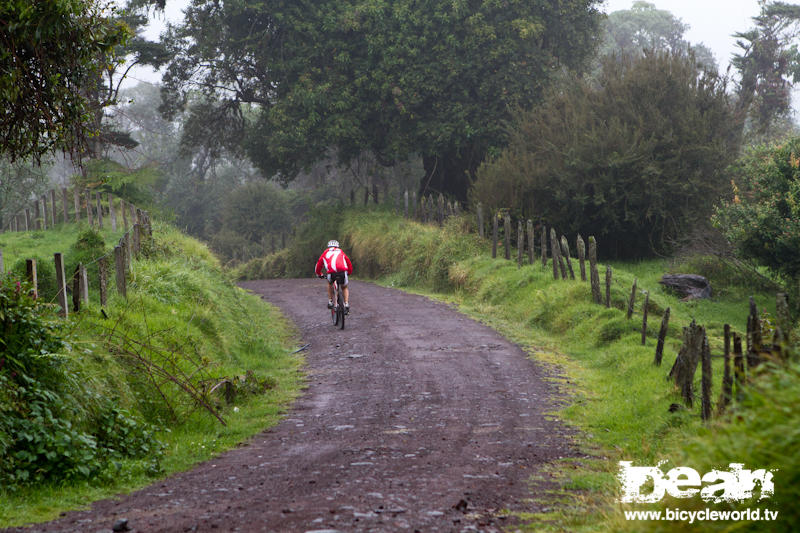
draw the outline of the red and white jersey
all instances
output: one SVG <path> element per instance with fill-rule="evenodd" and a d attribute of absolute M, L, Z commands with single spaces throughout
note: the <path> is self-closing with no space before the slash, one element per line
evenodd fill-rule
<path fill-rule="evenodd" d="M 348 256 L 339 248 L 331 247 L 324 251 L 318 260 L 315 268 L 315 272 L 318 276 L 323 274 L 322 270 L 324 266 L 326 273 L 341 272 L 347 272 L 349 276 L 353 271 L 351 262 Z"/>

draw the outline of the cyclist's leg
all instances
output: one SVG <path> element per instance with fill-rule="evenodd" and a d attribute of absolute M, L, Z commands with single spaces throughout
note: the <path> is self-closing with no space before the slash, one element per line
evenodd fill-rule
<path fill-rule="evenodd" d="M 329 304 L 331 304 L 332 303 L 335 296 L 334 292 L 332 275 L 329 272 L 326 277 L 328 284 L 327 291 L 329 300 Z"/>
<path fill-rule="evenodd" d="M 350 303 L 349 300 L 349 282 L 348 275 L 345 271 L 344 276 L 343 290 L 342 288 L 345 307 L 349 312 Z"/>

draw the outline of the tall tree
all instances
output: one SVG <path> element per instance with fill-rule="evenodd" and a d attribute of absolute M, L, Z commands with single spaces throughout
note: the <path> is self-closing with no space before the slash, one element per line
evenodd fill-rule
<path fill-rule="evenodd" d="M 800 6 L 777 2 L 763 3 L 760 14 L 754 18 L 755 26 L 751 30 L 735 34 L 741 53 L 734 56 L 732 63 L 739 72 L 740 82 L 738 91 L 740 112 L 745 119 L 744 123 L 750 136 L 757 140 L 772 137 L 783 129 L 780 125 L 791 115 L 791 91 L 794 83 L 800 80 L 800 53 L 797 46 L 797 39 L 800 35 Z"/>
<path fill-rule="evenodd" d="M 128 36 L 126 25 L 108 18 L 108 8 L 98 0 L 39 0 L 35 2 L 19 1 L 0 2 L 0 110 L 0 152 L 13 160 L 30 156 L 37 158 L 46 152 L 59 149 L 74 152 L 84 148 L 91 128 L 89 91 L 97 74 L 110 59 L 114 48 Z"/>
<path fill-rule="evenodd" d="M 701 43 L 692 45 L 683 36 L 690 26 L 666 10 L 658 10 L 654 4 L 640 0 L 634 2 L 631 9 L 615 11 L 609 14 L 603 25 L 603 40 L 600 50 L 602 55 L 621 54 L 639 57 L 647 50 L 677 53 L 692 52 L 695 56 L 696 60 L 710 70 L 717 71 L 717 65 L 711 50 Z"/>
<path fill-rule="evenodd" d="M 451 2 L 404 0 L 327 0 L 318 2 L 234 0 L 222 2 L 197 0 L 187 9 L 185 23 L 171 31 L 169 42 L 175 57 L 165 79 L 171 91 L 166 108 L 179 109 L 188 90 L 200 86 L 216 105 L 216 124 L 228 123 L 241 133 L 248 155 L 267 175 L 277 174 L 290 181 L 299 171 L 336 150 L 341 161 L 348 162 L 367 150 L 387 166 L 414 153 L 424 157 L 426 175 L 420 186 L 450 192 L 464 199 L 475 169 L 488 153 L 498 150 L 506 143 L 503 122 L 510 118 L 510 109 L 535 103 L 552 75 L 564 68 L 580 68 L 594 46 L 598 21 L 597 0 L 529 1 L 458 0 Z M 253 121 L 241 121 L 239 106 L 243 101 L 258 105 Z"/>
<path fill-rule="evenodd" d="M 512 125 L 510 145 L 500 156 L 480 168 L 471 197 L 492 209 L 507 208 L 527 218 L 540 218 L 564 232 L 596 235 L 608 254 L 620 257 L 638 257 L 667 250 L 671 244 L 691 228 L 708 220 L 714 200 L 720 196 L 726 185 L 725 169 L 737 152 L 739 131 L 724 79 L 698 68 L 687 55 L 649 52 L 639 59 L 606 57 L 598 79 L 573 80 L 553 91 L 543 105 L 519 115 Z"/>

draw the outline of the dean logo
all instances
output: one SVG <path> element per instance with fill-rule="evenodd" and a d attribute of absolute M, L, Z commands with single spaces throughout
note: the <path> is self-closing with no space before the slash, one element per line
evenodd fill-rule
<path fill-rule="evenodd" d="M 740 502 L 751 499 L 757 484 L 760 488 L 759 500 L 771 497 L 774 493 L 773 472 L 763 469 L 753 471 L 745 469 L 743 464 L 735 463 L 729 464 L 730 471 L 712 470 L 701 477 L 697 471 L 689 467 L 677 467 L 670 470 L 665 474 L 659 466 L 651 467 L 633 467 L 631 461 L 619 461 L 620 469 L 618 477 L 622 484 L 622 494 L 619 500 L 624 503 L 654 503 L 660 501 L 666 493 L 676 498 L 689 498 L 699 494 L 704 501 L 716 503 L 727 502 Z M 652 481 L 652 490 L 642 491 Z"/>

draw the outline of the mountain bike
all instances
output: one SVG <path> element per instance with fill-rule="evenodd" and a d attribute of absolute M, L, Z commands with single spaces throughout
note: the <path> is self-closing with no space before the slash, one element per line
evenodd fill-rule
<path fill-rule="evenodd" d="M 340 285 L 344 280 L 343 273 L 332 273 L 333 286 L 335 294 L 334 306 L 330 309 L 331 313 L 331 318 L 334 326 L 338 326 L 343 330 L 345 326 L 345 311 L 342 291 Z M 318 276 L 321 278 L 325 279 L 325 276 Z"/>

